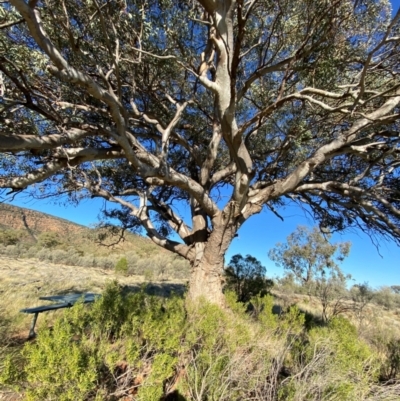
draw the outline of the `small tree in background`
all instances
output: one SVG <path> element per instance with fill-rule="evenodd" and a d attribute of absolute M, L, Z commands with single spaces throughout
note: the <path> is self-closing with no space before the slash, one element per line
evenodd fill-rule
<path fill-rule="evenodd" d="M 400 294 L 400 285 L 392 285 L 391 288 L 394 293 L 399 294 Z"/>
<path fill-rule="evenodd" d="M 351 243 L 347 242 L 332 244 L 329 241 L 331 234 L 329 233 L 322 234 L 318 228 L 314 227 L 312 231 L 308 228 L 304 226 L 298 226 L 296 230 L 288 236 L 286 243 L 277 243 L 275 248 L 271 249 L 269 253 L 270 259 L 274 261 L 278 267 L 283 267 L 286 272 L 294 274 L 295 280 L 307 288 L 310 295 L 316 278 L 318 276 L 325 279 L 335 273 L 337 277 L 341 272 L 337 262 L 342 262 L 349 255 Z"/>
<path fill-rule="evenodd" d="M 365 315 L 365 310 L 367 305 L 372 301 L 374 297 L 374 293 L 372 289 L 366 281 L 362 284 L 356 284 L 352 287 L 350 291 L 351 295 L 354 305 L 354 312 L 358 320 L 359 328 L 362 326 Z"/>
<path fill-rule="evenodd" d="M 286 243 L 278 243 L 274 249 L 270 250 L 269 256 L 279 267 L 283 267 L 287 273 L 293 274 L 297 282 L 306 287 L 309 295 L 313 293 L 319 298 L 322 306 L 322 318 L 326 321 L 331 317 L 343 312 L 346 308 L 342 301 L 346 286 L 346 282 L 351 276 L 343 274 L 338 264 L 341 262 L 349 255 L 351 243 L 347 242 L 332 244 L 329 241 L 331 234 L 329 233 L 322 234 L 318 228 L 314 227 L 312 231 L 308 228 L 303 226 L 298 226 L 296 230 L 288 236 Z"/>
<path fill-rule="evenodd" d="M 315 295 L 320 301 L 322 308 L 322 318 L 326 323 L 333 317 L 338 316 L 338 315 L 351 309 L 351 307 L 345 301 L 347 297 L 346 290 L 347 281 L 352 277 L 350 275 L 346 275 L 339 269 L 335 270 L 329 269 L 324 269 L 317 272 L 314 280 L 315 284 Z"/>
<path fill-rule="evenodd" d="M 258 295 L 262 296 L 266 295 L 273 285 L 273 281 L 266 278 L 266 268 L 261 263 L 261 262 L 251 255 L 247 255 L 244 258 L 241 254 L 237 254 L 232 257 L 228 266 L 225 270 L 226 280 L 225 288 L 236 292 L 238 302 L 247 302 L 254 296 Z"/>

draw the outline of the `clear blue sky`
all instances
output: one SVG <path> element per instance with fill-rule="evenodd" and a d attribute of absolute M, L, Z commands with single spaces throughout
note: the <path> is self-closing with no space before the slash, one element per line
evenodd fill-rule
<path fill-rule="evenodd" d="M 276 267 L 267 255 L 269 250 L 278 242 L 284 242 L 286 238 L 299 224 L 312 226 L 313 222 L 304 215 L 301 210 L 294 208 L 287 208 L 283 215 L 285 218 L 284 223 L 271 213 L 263 212 L 246 222 L 239 231 L 239 236 L 235 238 L 226 256 L 227 262 L 234 253 L 250 254 L 260 260 L 267 268 L 268 276 L 273 277 L 282 274 L 282 269 Z M 355 233 L 347 233 L 341 236 L 335 235 L 332 241 L 351 241 L 353 245 L 350 255 L 342 265 L 344 271 L 351 274 L 356 282 L 368 281 L 371 286 L 376 287 L 387 285 L 400 284 L 400 248 L 393 243 L 384 241 L 380 243 L 380 255 L 368 237 L 359 231 Z M 53 200 L 38 201 L 30 198 L 26 195 L 20 193 L 11 203 L 18 206 L 25 207 L 61 217 L 83 225 L 89 225 L 97 222 L 100 211 L 104 204 L 101 200 L 95 199 L 85 200 L 77 207 L 70 205 L 63 206 L 62 202 L 57 203 Z M 392 0 L 394 14 L 400 6 L 400 0 Z"/>

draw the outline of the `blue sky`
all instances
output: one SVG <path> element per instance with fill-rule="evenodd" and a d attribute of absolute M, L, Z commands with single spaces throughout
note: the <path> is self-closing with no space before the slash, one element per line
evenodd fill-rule
<path fill-rule="evenodd" d="M 239 236 L 235 238 L 226 256 L 226 262 L 235 253 L 250 254 L 258 259 L 266 266 L 269 278 L 282 275 L 282 269 L 277 267 L 268 258 L 268 251 L 278 242 L 284 242 L 286 238 L 299 224 L 312 226 L 313 222 L 305 216 L 300 209 L 294 207 L 285 209 L 283 222 L 271 213 L 263 212 L 246 222 L 239 231 Z M 350 255 L 342 265 L 344 271 L 351 274 L 357 283 L 367 281 L 373 287 L 388 285 L 400 284 L 400 248 L 393 243 L 385 241 L 380 242 L 379 253 L 366 235 L 358 231 L 340 236 L 335 234 L 332 241 L 349 241 L 353 243 Z M 25 194 L 19 194 L 11 203 L 17 206 L 25 207 L 61 217 L 83 225 L 89 225 L 97 222 L 100 210 L 104 206 L 104 202 L 98 199 L 90 199 L 82 201 L 78 206 L 64 205 L 62 201 L 57 203 L 53 200 L 34 200 Z M 400 0 L 392 0 L 394 14 L 400 6 Z"/>

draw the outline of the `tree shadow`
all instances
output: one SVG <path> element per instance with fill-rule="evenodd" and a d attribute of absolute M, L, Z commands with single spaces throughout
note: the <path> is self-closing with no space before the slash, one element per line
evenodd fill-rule
<path fill-rule="evenodd" d="M 178 390 L 176 390 L 171 393 L 170 393 L 165 396 L 161 397 L 159 401 L 187 401 L 187 399 L 183 396 L 180 394 Z"/>
<path fill-rule="evenodd" d="M 176 295 L 180 297 L 183 297 L 187 289 L 187 285 L 176 283 L 169 283 L 165 282 L 159 283 L 153 283 L 148 283 L 124 285 L 121 285 L 122 292 L 125 296 L 130 293 L 135 293 L 143 291 L 148 295 L 153 295 L 165 298 L 169 298 L 173 295 Z M 91 291 L 90 288 L 85 288 L 72 286 L 66 289 L 59 290 L 49 295 L 67 295 L 73 293 L 85 294 L 86 293 L 92 293 L 92 289 Z"/>
<path fill-rule="evenodd" d="M 146 284 L 142 284 L 126 285 L 122 286 L 123 293 L 125 294 L 138 292 L 143 291 L 148 295 L 152 295 L 167 298 L 172 297 L 170 296 L 175 295 L 183 297 L 187 289 L 187 286 L 183 284 L 173 283 L 148 283 Z"/>

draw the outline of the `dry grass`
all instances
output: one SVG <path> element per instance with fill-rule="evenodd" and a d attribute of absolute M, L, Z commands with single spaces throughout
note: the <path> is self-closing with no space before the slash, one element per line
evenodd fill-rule
<path fill-rule="evenodd" d="M 349 300 L 343 300 L 346 311 L 342 315 L 349 319 L 359 330 L 360 335 L 368 340 L 383 328 L 385 332 L 396 338 L 400 338 L 400 309 L 396 308 L 389 310 L 373 303 L 368 304 L 362 314 L 362 321 L 360 321 L 353 309 L 355 304 Z M 296 304 L 299 309 L 316 317 L 322 318 L 322 309 L 320 301 L 315 297 L 302 294 L 289 294 L 273 289 L 273 293 L 276 305 L 280 308 L 285 309 L 289 306 Z"/>

